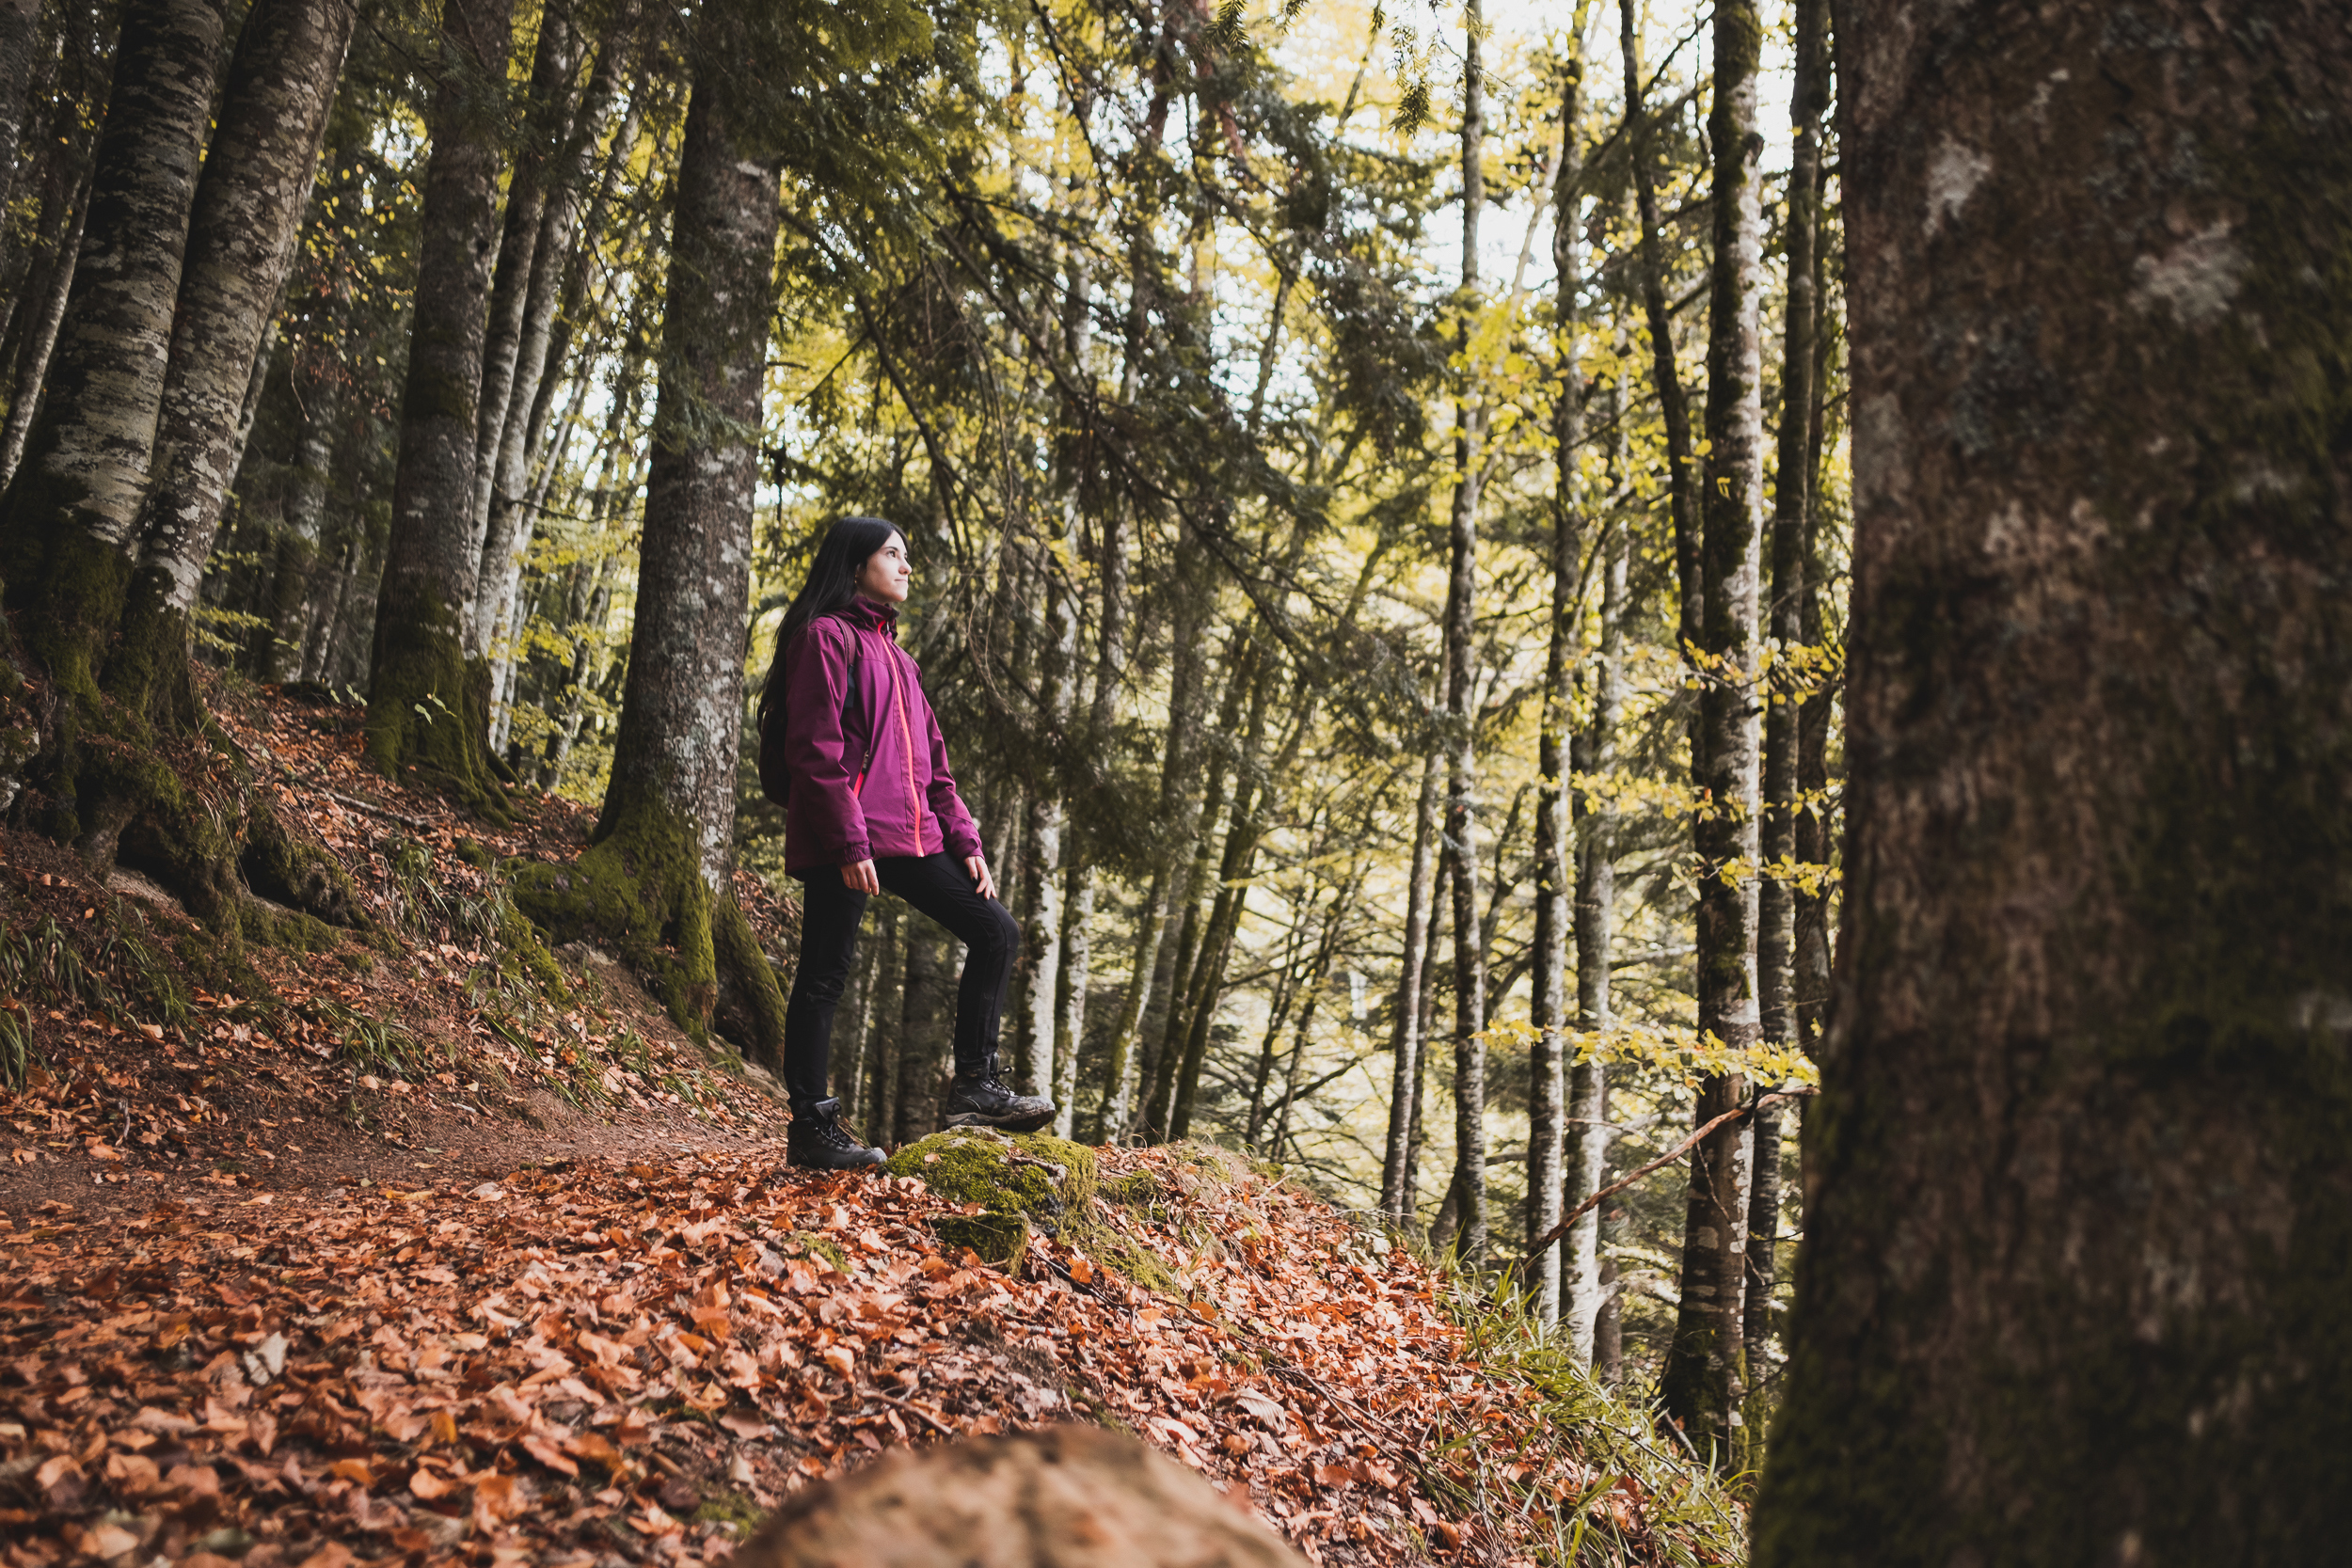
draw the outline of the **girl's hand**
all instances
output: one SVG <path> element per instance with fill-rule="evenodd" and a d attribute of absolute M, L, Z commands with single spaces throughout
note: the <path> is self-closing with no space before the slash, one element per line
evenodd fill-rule
<path fill-rule="evenodd" d="M 857 863 L 841 866 L 841 875 L 844 885 L 849 888 L 870 895 L 879 894 L 881 890 L 874 862 L 869 858 Z"/>
<path fill-rule="evenodd" d="M 984 859 L 977 855 L 966 858 L 965 864 L 977 891 L 984 899 L 996 897 L 996 888 Z"/>

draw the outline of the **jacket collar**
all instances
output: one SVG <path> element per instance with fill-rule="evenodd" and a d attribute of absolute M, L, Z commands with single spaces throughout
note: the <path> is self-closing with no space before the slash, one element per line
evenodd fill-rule
<path fill-rule="evenodd" d="M 897 607 L 881 605 L 858 594 L 838 613 L 850 620 L 852 624 L 864 627 L 877 627 L 895 638 L 895 626 L 898 614 Z"/>

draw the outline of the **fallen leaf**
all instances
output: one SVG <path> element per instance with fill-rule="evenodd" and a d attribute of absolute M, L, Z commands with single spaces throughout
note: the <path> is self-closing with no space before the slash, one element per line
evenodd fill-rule
<path fill-rule="evenodd" d="M 542 1464 L 567 1476 L 576 1478 L 580 1473 L 579 1465 L 566 1456 L 554 1439 L 543 1433 L 532 1432 L 522 1434 L 520 1446 Z"/>

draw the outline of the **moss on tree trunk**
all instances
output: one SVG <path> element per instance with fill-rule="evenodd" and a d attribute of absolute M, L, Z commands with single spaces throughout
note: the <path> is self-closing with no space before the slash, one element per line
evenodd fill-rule
<path fill-rule="evenodd" d="M 1889 0 L 1837 14 L 1852 374 L 1854 522 L 1845 922 L 1819 1109 L 1806 1117 L 1806 1217 L 1787 1386 L 1755 1520 L 1756 1561 L 1780 1565 L 2304 1563 L 2340 1559 L 2342 1457 L 2352 1450 L 2352 35 L 2338 6 L 2195 0 L 2045 9 Z"/>

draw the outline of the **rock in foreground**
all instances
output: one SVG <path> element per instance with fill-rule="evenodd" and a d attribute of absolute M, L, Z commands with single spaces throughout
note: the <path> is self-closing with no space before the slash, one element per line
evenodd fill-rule
<path fill-rule="evenodd" d="M 1064 1426 L 1011 1436 L 965 1440 L 919 1451 L 898 1451 L 840 1481 L 797 1494 L 734 1559 L 735 1568 L 829 1568 L 856 1563 L 914 1568 L 1303 1568 L 1305 1560 L 1196 1475 L 1127 1434 L 1086 1426 Z"/>

